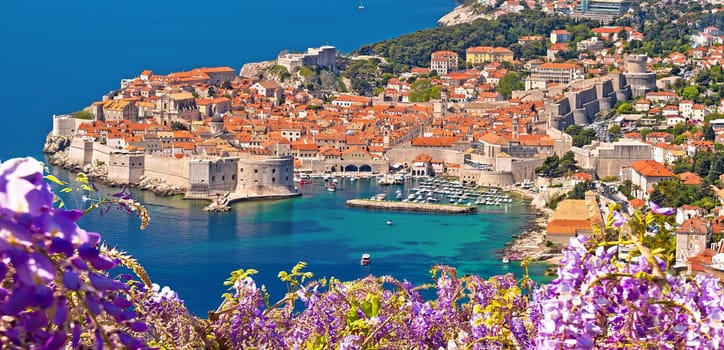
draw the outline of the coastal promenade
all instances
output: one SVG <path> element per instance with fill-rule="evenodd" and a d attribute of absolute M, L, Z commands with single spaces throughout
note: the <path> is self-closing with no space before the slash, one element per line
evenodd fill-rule
<path fill-rule="evenodd" d="M 448 214 L 460 214 L 473 213 L 477 211 L 476 206 L 466 206 L 442 204 L 414 203 L 407 202 L 385 201 L 362 199 L 353 199 L 346 202 L 347 206 L 357 208 L 374 209 L 398 211 L 409 211 L 433 213 Z"/>

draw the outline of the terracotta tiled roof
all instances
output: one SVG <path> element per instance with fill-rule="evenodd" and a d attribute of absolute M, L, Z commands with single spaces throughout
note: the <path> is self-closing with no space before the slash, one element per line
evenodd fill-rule
<path fill-rule="evenodd" d="M 674 175 L 674 174 L 661 164 L 655 161 L 651 160 L 642 160 L 631 163 L 631 167 L 637 172 L 643 176 L 648 177 L 670 177 Z"/>
<path fill-rule="evenodd" d="M 692 172 L 685 172 L 680 174 L 676 175 L 681 181 L 683 184 L 688 185 L 699 185 L 703 183 L 703 181 L 701 177 L 697 174 Z"/>
<path fill-rule="evenodd" d="M 694 217 L 687 220 L 682 223 L 679 227 L 676 232 L 684 234 L 706 234 L 708 231 L 708 227 L 709 223 L 706 219 L 699 217 Z"/>

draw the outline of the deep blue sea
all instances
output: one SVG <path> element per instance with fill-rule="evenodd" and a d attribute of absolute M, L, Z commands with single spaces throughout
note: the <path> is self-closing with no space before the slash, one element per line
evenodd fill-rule
<path fill-rule="evenodd" d="M 346 53 L 366 44 L 437 25 L 436 20 L 455 6 L 453 0 L 362 0 L 366 10 L 360 13 L 358 0 L 274 1 L 200 1 L 79 0 L 62 2 L 27 0 L 5 2 L 0 13 L 0 34 L 3 38 L 0 53 L 0 96 L 2 125 L 0 129 L 0 159 L 24 156 L 40 157 L 45 135 L 51 130 L 51 115 L 76 111 L 96 100 L 109 91 L 118 88 L 120 79 L 137 76 L 144 68 L 161 74 L 203 66 L 231 66 L 238 70 L 244 62 L 273 59 L 280 50 L 299 50 L 329 44 Z M 297 261 L 306 261 L 318 277 L 356 278 L 370 274 L 389 274 L 418 283 L 429 282 L 428 268 L 437 262 L 457 266 L 465 273 L 493 274 L 521 271 L 514 263 L 504 267 L 493 254 L 518 232 L 528 214 L 524 206 L 511 206 L 508 211 L 461 216 L 448 216 L 354 210 L 344 207 L 344 199 L 368 196 L 380 191 L 375 183 L 342 183 L 338 192 L 330 195 L 318 184 L 303 189 L 304 197 L 293 200 L 238 204 L 230 214 L 208 214 L 200 211 L 203 203 L 156 197 L 146 193 L 138 194 L 151 210 L 152 220 L 148 230 L 138 231 L 138 220 L 114 212 L 102 217 L 91 215 L 81 220 L 84 228 L 101 232 L 106 240 L 136 256 L 148 270 L 153 280 L 176 290 L 192 312 L 201 315 L 216 307 L 224 290 L 222 283 L 232 269 L 251 268 L 259 270 L 258 283 L 267 285 L 273 297 L 280 297 L 284 287 L 276 279 L 277 272 L 290 269 Z M 359 255 L 364 252 L 372 253 L 374 263 L 368 268 L 359 267 Z M 389 226 L 384 223 L 390 216 L 396 224 Z M 82 205 L 70 197 L 68 205 Z M 533 272 L 540 275 L 543 267 L 536 267 Z"/>

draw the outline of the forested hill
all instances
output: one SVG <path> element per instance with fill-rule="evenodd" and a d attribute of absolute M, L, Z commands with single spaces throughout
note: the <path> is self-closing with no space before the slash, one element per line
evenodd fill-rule
<path fill-rule="evenodd" d="M 373 44 L 363 46 L 356 52 L 363 54 L 374 54 L 384 56 L 392 63 L 413 66 L 428 66 L 431 52 L 442 50 L 456 51 L 463 58 L 466 47 L 479 46 L 498 46 L 509 47 L 517 44 L 518 37 L 528 35 L 540 35 L 547 36 L 552 30 L 564 28 L 583 23 L 593 28 L 598 24 L 594 22 L 588 23 L 584 21 L 576 22 L 568 17 L 547 15 L 539 11 L 526 10 L 518 14 L 506 14 L 495 20 L 480 19 L 472 23 L 461 24 L 452 26 L 443 26 L 419 31 L 392 39 Z"/>

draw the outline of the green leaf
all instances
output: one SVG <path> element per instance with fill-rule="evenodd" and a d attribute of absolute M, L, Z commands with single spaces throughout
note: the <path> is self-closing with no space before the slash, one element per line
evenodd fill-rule
<path fill-rule="evenodd" d="M 89 182 L 87 175 L 83 173 L 78 173 L 76 177 L 76 181 L 84 184 L 88 184 Z"/>
<path fill-rule="evenodd" d="M 58 179 L 58 178 L 53 175 L 46 175 L 45 178 L 50 181 L 58 185 L 65 186 L 67 183 Z"/>

